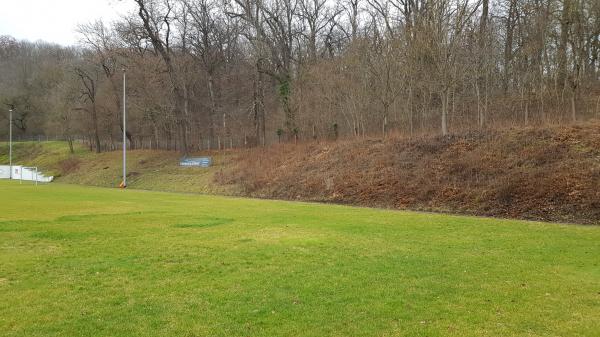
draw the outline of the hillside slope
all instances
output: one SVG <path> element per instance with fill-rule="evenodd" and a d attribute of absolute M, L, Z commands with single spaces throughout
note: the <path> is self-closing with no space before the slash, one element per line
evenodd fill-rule
<path fill-rule="evenodd" d="M 122 180 L 122 154 L 118 151 L 97 154 L 89 151 L 81 145 L 75 146 L 75 154 L 70 154 L 67 144 L 62 142 L 19 142 L 13 144 L 14 163 L 18 165 L 37 166 L 45 173 L 55 176 L 56 182 L 107 187 L 117 187 Z M 127 160 L 128 168 L 128 184 L 129 188 L 162 191 L 233 195 L 238 194 L 231 185 L 220 185 L 213 182 L 215 173 L 230 165 L 227 161 L 228 155 L 211 153 L 214 160 L 214 166 L 210 168 L 182 167 L 178 165 L 180 156 L 178 152 L 168 151 L 135 150 L 128 152 Z M 8 152 L 6 143 L 0 143 L 0 163 L 8 162 Z"/>
<path fill-rule="evenodd" d="M 214 183 L 214 174 L 230 164 L 225 161 L 227 157 L 223 155 L 213 154 L 214 166 L 210 168 L 188 167 L 179 167 L 180 154 L 173 151 L 134 150 L 128 152 L 128 172 L 127 183 L 130 188 L 161 191 L 232 195 L 237 194 L 233 186 L 227 186 Z M 122 153 L 117 151 L 72 158 L 62 162 L 63 170 L 57 181 L 67 183 L 111 187 L 115 187 L 119 185 L 122 175 Z"/>
<path fill-rule="evenodd" d="M 503 217 L 600 224 L 600 121 L 596 121 L 574 126 L 478 132 L 460 136 L 415 138 L 365 139 L 346 141 L 279 145 L 266 148 L 214 153 L 215 165 L 209 169 L 178 167 L 179 154 L 175 152 L 142 150 L 130 151 L 128 158 L 128 185 L 132 188 L 167 191 L 247 196 L 265 198 L 329 202 L 378 207 L 434 211 Z M 16 163 L 36 165 L 57 176 L 56 182 L 112 187 L 119 185 L 121 172 L 121 152 L 93 154 L 80 147 L 73 156 L 69 154 L 65 143 L 17 143 L 15 149 Z M 0 146 L 0 161 L 6 161 L 6 146 Z"/>
<path fill-rule="evenodd" d="M 462 136 L 421 138 L 417 139 L 373 139 L 295 146 L 281 146 L 263 150 L 251 150 L 239 155 L 234 169 L 217 177 L 220 183 L 241 186 L 245 195 L 273 198 L 320 201 L 369 206 L 451 212 L 491 216 L 600 224 L 600 125 L 597 121 L 582 125 L 536 129 L 520 129 L 497 132 L 474 133 Z"/>

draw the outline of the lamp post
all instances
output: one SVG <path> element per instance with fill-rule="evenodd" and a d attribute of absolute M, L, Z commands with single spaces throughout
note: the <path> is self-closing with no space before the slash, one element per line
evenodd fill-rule
<path fill-rule="evenodd" d="M 126 71 L 124 67 L 123 69 L 123 124 L 123 169 L 122 188 L 126 188 L 127 184 L 126 179 L 126 150 L 127 146 L 126 129 Z"/>
<path fill-rule="evenodd" d="M 10 171 L 9 178 L 12 179 L 12 173 L 13 169 L 12 168 L 12 116 L 13 110 L 11 107 L 9 110 L 9 163 Z"/>

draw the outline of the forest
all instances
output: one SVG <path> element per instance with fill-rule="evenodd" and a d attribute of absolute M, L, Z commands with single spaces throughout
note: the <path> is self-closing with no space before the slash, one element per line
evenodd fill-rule
<path fill-rule="evenodd" d="M 93 152 L 116 150 L 122 143 L 123 80 L 126 75 L 127 140 L 130 148 L 169 149 L 186 154 L 193 151 L 265 146 L 276 143 L 290 143 L 360 137 L 412 136 L 427 134 L 449 135 L 472 131 L 573 122 L 600 117 L 600 1 L 594 0 L 151 0 L 134 0 L 137 9 L 113 22 L 92 21 L 77 28 L 81 43 L 75 46 L 62 46 L 40 41 L 21 41 L 9 36 L 0 36 L 0 101 L 4 112 L 0 114 L 0 137 L 8 138 L 8 109 L 14 110 L 13 129 L 16 139 L 46 138 L 85 142 Z"/>

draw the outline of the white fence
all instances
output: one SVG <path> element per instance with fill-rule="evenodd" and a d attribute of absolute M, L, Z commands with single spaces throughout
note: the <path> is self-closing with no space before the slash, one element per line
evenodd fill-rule
<path fill-rule="evenodd" d="M 21 180 L 43 182 L 50 182 L 53 180 L 53 176 L 46 176 L 42 174 L 34 167 L 27 167 L 23 166 L 13 165 L 12 168 L 12 180 Z M 0 165 L 0 179 L 11 179 L 11 167 L 7 165 Z"/>
<path fill-rule="evenodd" d="M 0 166 L 0 179 L 9 179 L 10 177 L 10 167 L 8 166 Z"/>

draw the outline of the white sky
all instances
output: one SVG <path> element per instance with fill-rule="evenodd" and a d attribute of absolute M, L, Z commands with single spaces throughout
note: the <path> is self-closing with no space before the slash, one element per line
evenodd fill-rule
<path fill-rule="evenodd" d="M 43 40 L 64 45 L 76 45 L 79 39 L 75 30 L 78 24 L 85 23 L 100 19 L 108 23 L 117 19 L 135 8 L 134 0 L 0 0 L 0 35 L 10 35 L 18 39 L 25 39 L 31 41 Z"/>

